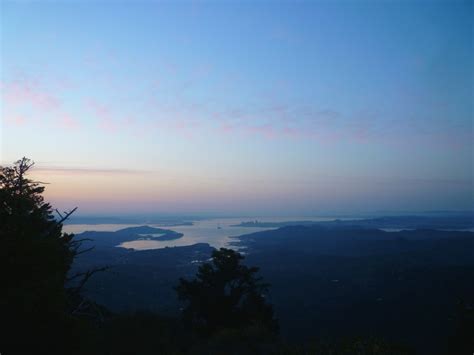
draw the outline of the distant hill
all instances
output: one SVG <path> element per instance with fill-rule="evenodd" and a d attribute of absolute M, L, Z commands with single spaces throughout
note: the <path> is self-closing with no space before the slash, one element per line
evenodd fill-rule
<path fill-rule="evenodd" d="M 257 227 L 276 228 L 288 226 L 299 226 L 316 225 L 328 227 L 363 228 L 386 229 L 433 229 L 456 230 L 465 230 L 474 228 L 474 215 L 470 214 L 462 214 L 464 215 L 440 216 L 392 216 L 367 219 L 363 219 L 341 220 L 337 219 L 332 221 L 295 221 L 273 222 L 248 221 L 235 225 L 239 227 Z"/>

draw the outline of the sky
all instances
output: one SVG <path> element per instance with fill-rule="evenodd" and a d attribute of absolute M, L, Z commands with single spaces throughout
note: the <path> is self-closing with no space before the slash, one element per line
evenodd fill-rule
<path fill-rule="evenodd" d="M 36 162 L 31 176 L 47 183 L 46 198 L 60 208 L 79 207 L 79 214 L 166 213 L 232 215 L 312 215 L 334 213 L 407 212 L 441 210 L 466 210 L 474 208 L 473 125 L 474 80 L 473 1 L 244 1 L 0 1 L 0 84 L 1 88 L 0 163 L 6 165 L 26 155 Z"/>

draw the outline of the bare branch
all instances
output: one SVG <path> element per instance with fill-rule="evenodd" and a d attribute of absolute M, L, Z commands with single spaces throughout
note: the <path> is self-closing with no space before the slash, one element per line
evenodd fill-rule
<path fill-rule="evenodd" d="M 93 250 L 94 248 L 95 250 L 95 246 L 92 246 L 92 247 L 85 249 L 75 253 L 75 256 L 81 255 L 82 254 Z"/>
<path fill-rule="evenodd" d="M 65 212 L 65 216 L 64 216 L 56 223 L 60 224 L 62 223 L 70 217 L 70 215 L 71 215 L 76 211 L 78 207 L 76 207 L 69 212 Z"/>
<path fill-rule="evenodd" d="M 63 216 L 59 211 L 58 209 L 55 209 L 56 213 L 58 214 L 60 218 L 63 218 Z"/>
<path fill-rule="evenodd" d="M 78 286 L 73 288 L 71 288 L 71 292 L 75 294 L 79 294 L 86 283 L 95 273 L 105 271 L 110 268 L 109 266 L 105 266 L 103 267 L 97 268 L 90 270 L 85 271 L 85 272 L 74 275 L 73 277 L 68 280 L 69 281 L 80 276 L 84 276 L 83 277 Z"/>

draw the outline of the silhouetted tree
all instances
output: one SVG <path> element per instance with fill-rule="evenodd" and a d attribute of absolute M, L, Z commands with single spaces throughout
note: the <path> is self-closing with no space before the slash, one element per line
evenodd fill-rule
<path fill-rule="evenodd" d="M 53 214 L 53 210 L 50 204 L 45 202 L 42 195 L 44 188 L 41 183 L 30 180 L 25 176 L 34 163 L 24 157 L 10 167 L 0 167 L 0 282 L 2 289 L 0 296 L 0 311 L 3 327 L 7 329 L 0 340 L 0 349 L 6 353 L 21 353 L 21 345 L 27 344 L 35 346 L 37 350 L 57 346 L 61 337 L 65 339 L 73 335 L 68 333 L 73 323 L 69 312 L 73 307 L 65 285 L 68 279 L 68 273 L 74 258 L 79 252 L 80 241 L 75 241 L 72 234 L 62 233 L 62 223 L 73 211 L 63 214 L 58 213 L 58 219 Z"/>
<path fill-rule="evenodd" d="M 212 263 L 205 263 L 201 265 L 194 280 L 188 280 L 181 278 L 179 284 L 176 289 L 180 300 L 186 303 L 183 312 L 183 318 L 186 324 L 190 325 L 202 333 L 208 335 L 220 330 L 253 326 L 259 326 L 276 333 L 278 328 L 277 322 L 274 318 L 272 306 L 266 302 L 265 297 L 268 288 L 267 284 L 263 283 L 261 278 L 256 276 L 258 267 L 248 267 L 241 264 L 242 255 L 232 250 L 222 248 L 219 250 L 215 250 L 212 255 Z"/>

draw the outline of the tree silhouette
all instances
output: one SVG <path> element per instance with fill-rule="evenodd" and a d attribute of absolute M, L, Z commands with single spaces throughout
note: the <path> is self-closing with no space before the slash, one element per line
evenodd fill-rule
<path fill-rule="evenodd" d="M 76 241 L 72 234 L 62 233 L 62 224 L 76 209 L 64 214 L 58 213 L 58 218 L 55 218 L 51 205 L 45 202 L 42 195 L 44 188 L 43 184 L 29 179 L 25 176 L 34 164 L 29 159 L 23 158 L 10 167 L 0 167 L 0 282 L 2 289 L 0 296 L 0 314 L 7 331 L 2 334 L 0 346 L 5 353 L 21 353 L 22 344 L 28 343 L 39 348 L 45 347 L 52 351 L 52 347 L 58 345 L 58 337 L 70 339 L 68 332 L 72 323 L 71 311 L 74 307 L 69 294 L 77 294 L 76 289 L 67 290 L 65 286 L 73 259 L 79 253 L 80 241 Z"/>
<path fill-rule="evenodd" d="M 262 278 L 255 276 L 259 269 L 255 267 L 248 267 L 241 264 L 242 255 L 232 250 L 223 248 L 213 251 L 212 262 L 201 265 L 194 280 L 188 280 L 181 278 L 176 289 L 180 300 L 184 302 L 183 317 L 186 324 L 190 325 L 201 333 L 208 335 L 223 329 L 248 327 L 249 326 L 260 326 L 276 333 L 278 328 L 277 321 L 273 318 L 273 307 L 266 302 L 264 294 L 268 291 L 268 285 L 262 282 Z"/>

